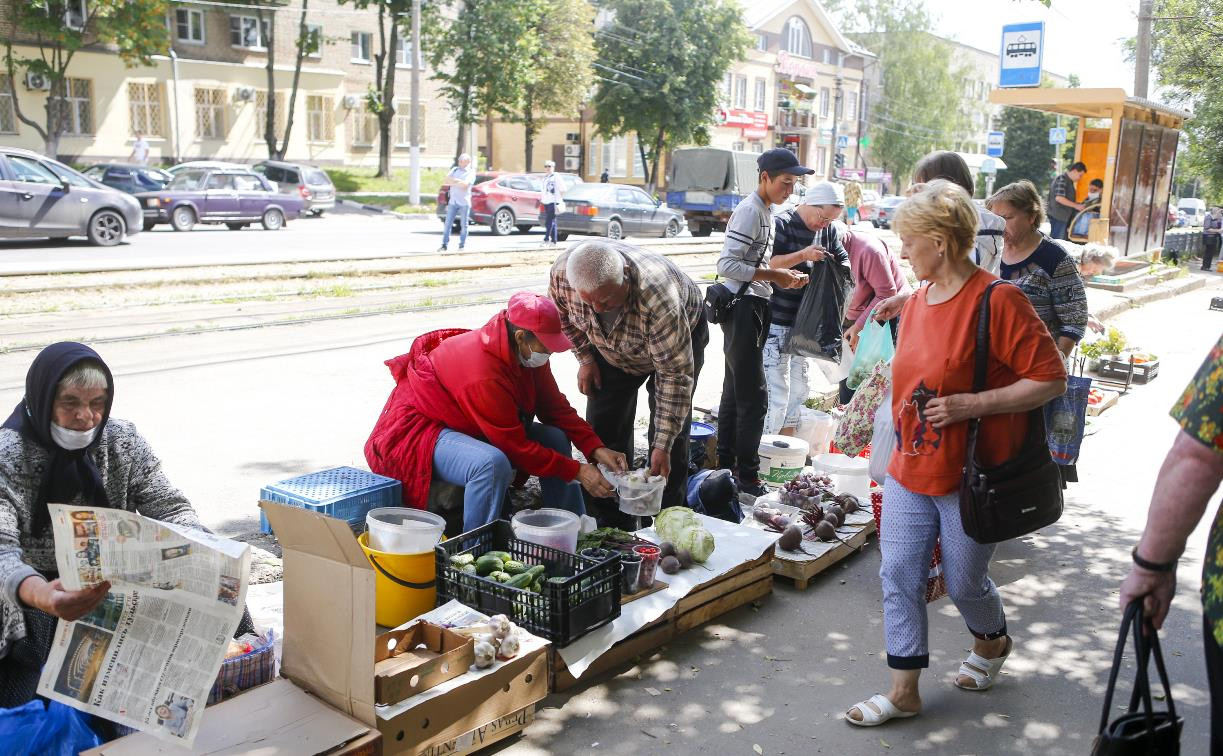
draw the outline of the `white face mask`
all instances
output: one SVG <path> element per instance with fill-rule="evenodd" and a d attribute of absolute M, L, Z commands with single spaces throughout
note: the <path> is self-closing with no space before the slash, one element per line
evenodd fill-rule
<path fill-rule="evenodd" d="M 550 353 L 541 353 L 532 351 L 529 357 L 524 360 L 520 359 L 521 364 L 527 368 L 536 368 L 541 367 L 547 363 L 551 355 Z"/>
<path fill-rule="evenodd" d="M 94 439 L 98 430 L 97 426 L 87 431 L 78 431 L 62 427 L 52 422 L 50 430 L 53 441 L 62 448 L 69 451 L 79 450 L 88 446 Z"/>

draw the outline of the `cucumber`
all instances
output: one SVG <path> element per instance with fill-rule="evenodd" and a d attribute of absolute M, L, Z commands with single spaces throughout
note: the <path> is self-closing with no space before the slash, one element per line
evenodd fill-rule
<path fill-rule="evenodd" d="M 511 575 L 516 575 L 527 571 L 528 566 L 521 562 L 516 560 L 512 560 L 504 562 L 503 570 Z"/>
<path fill-rule="evenodd" d="M 496 570 L 491 573 L 488 577 L 501 584 L 507 583 L 512 576 L 504 571 Z"/>
<path fill-rule="evenodd" d="M 464 573 L 475 575 L 478 575 L 477 570 L 474 564 L 470 563 L 462 565 L 459 569 Z"/>
<path fill-rule="evenodd" d="M 503 562 L 499 557 L 491 554 L 485 554 L 478 559 L 475 563 L 477 573 L 481 576 L 487 576 L 492 572 L 502 570 Z"/>
<path fill-rule="evenodd" d="M 545 568 L 542 566 L 535 566 L 520 574 L 513 576 L 506 584 L 512 587 L 522 589 L 528 589 L 539 578 L 544 574 Z"/>
<path fill-rule="evenodd" d="M 483 556 L 495 556 L 503 562 L 507 562 L 513 559 L 512 555 L 507 552 L 503 551 L 489 551 Z"/>
<path fill-rule="evenodd" d="M 460 568 L 465 565 L 474 564 L 475 558 L 472 554 L 466 553 L 452 555 L 449 560 L 452 565 Z"/>

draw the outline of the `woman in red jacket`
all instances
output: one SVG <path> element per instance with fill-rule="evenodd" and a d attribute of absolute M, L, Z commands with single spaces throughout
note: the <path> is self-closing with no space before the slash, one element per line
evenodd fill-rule
<path fill-rule="evenodd" d="M 547 363 L 550 354 L 572 348 L 562 331 L 556 306 L 549 298 L 521 291 L 510 298 L 508 306 L 477 331 L 454 329 L 431 332 L 418 337 L 409 353 L 387 362 L 397 383 L 366 445 L 364 453 L 373 472 L 402 480 L 404 505 L 424 509 L 433 476 L 464 487 L 464 530 L 470 530 L 499 518 L 506 488 L 519 476 L 538 475 L 546 505 L 584 513 L 582 487 L 597 499 L 612 495 L 613 490 L 593 462 L 621 471 L 627 466 L 623 455 L 607 448 L 586 421 L 582 420 L 560 391 Z M 579 463 L 571 457 L 571 445 L 576 445 L 590 463 Z"/>

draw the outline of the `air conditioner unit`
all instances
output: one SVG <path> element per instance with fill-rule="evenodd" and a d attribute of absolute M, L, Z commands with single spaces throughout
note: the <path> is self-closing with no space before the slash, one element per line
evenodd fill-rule
<path fill-rule="evenodd" d="M 251 101 L 254 97 L 255 92 L 254 88 L 247 86 L 240 86 L 235 89 L 234 96 L 235 100 L 243 102 Z"/>
<path fill-rule="evenodd" d="M 580 165 L 580 161 L 578 157 L 565 156 L 564 161 L 564 170 L 569 171 L 575 171 L 579 169 Z"/>
<path fill-rule="evenodd" d="M 563 146 L 565 157 L 576 157 L 580 156 L 580 145 L 574 144 L 567 144 Z"/>
<path fill-rule="evenodd" d="M 567 132 L 565 139 L 566 141 L 572 143 L 577 143 L 581 141 L 579 133 L 575 132 Z"/>
<path fill-rule="evenodd" d="M 50 80 L 45 74 L 37 72 L 27 71 L 25 79 L 26 88 L 33 90 L 50 90 Z"/>
<path fill-rule="evenodd" d="M 348 94 L 343 97 L 342 103 L 344 108 L 349 109 L 354 109 L 360 104 L 360 98 L 358 95 Z"/>

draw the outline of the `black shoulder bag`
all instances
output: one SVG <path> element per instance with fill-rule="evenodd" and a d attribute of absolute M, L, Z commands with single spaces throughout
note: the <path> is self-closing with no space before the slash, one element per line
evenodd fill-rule
<path fill-rule="evenodd" d="M 1002 542 L 1032 532 L 1057 521 L 1063 512 L 1063 483 L 1060 470 L 1051 457 L 1046 439 L 1043 408 L 1028 411 L 1028 427 L 1023 445 L 1014 457 L 994 467 L 986 468 L 977 461 L 976 450 L 981 420 L 975 417 L 969 421 L 966 455 L 960 492 L 960 512 L 965 534 L 982 544 Z M 996 285 L 1011 285 L 1003 280 L 989 284 L 982 298 L 977 325 L 973 393 L 985 391 L 990 340 L 989 333 L 991 292 Z"/>
<path fill-rule="evenodd" d="M 704 300 L 704 306 L 707 322 L 714 324 L 719 324 L 726 321 L 730 312 L 747 291 L 751 282 L 743 282 L 737 292 L 733 292 L 725 283 L 719 281 L 712 284 L 706 289 Z M 759 257 L 754 264 L 754 268 L 759 268 L 768 252 L 771 245 L 766 244 Z"/>
<path fill-rule="evenodd" d="M 1177 716 L 1157 633 L 1152 627 L 1148 635 L 1144 635 L 1142 598 L 1133 601 L 1126 609 L 1122 622 L 1104 702 L 1099 732 L 1092 744 L 1091 756 L 1118 756 L 1143 755 L 1176 756 L 1179 752 L 1180 738 L 1184 720 Z M 1131 695 L 1127 713 L 1109 723 L 1115 686 L 1122 665 L 1127 633 L 1132 628 L 1137 664 L 1135 685 Z M 1147 670 L 1152 654 L 1163 688 L 1167 711 L 1154 711 Z M 1142 711 L 1137 710 L 1140 698 L 1142 702 Z"/>

